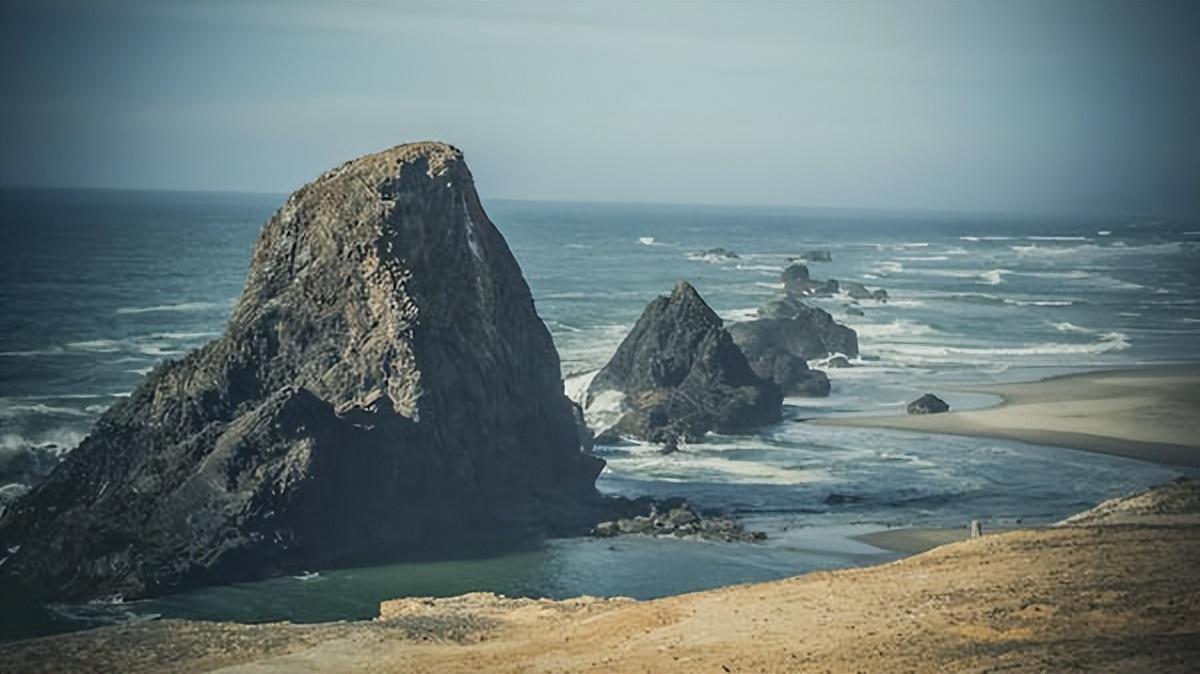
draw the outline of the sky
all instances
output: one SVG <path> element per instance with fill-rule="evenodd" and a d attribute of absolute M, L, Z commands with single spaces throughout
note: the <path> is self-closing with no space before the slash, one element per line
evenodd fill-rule
<path fill-rule="evenodd" d="M 1016 1 L 717 3 L 436 3 L 295 1 L 183 2 L 0 0 L 0 184 L 21 185 L 290 192 L 340 162 L 403 142 L 437 138 L 462 148 L 484 198 L 779 205 L 991 212 L 1115 213 L 1200 218 L 1200 2 Z"/>

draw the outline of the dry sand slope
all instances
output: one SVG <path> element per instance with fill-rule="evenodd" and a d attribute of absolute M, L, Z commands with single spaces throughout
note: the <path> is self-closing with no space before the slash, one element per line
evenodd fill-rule
<path fill-rule="evenodd" d="M 733 587 L 651 601 L 580 599 L 561 602 L 507 599 L 481 594 L 440 600 L 414 599 L 385 602 L 377 621 L 314 626 L 276 625 L 255 626 L 165 621 L 11 644 L 0 649 L 0 671 L 168 672 L 172 671 L 305 672 L 556 672 L 560 671 L 701 672 L 1109 671 L 1114 672 L 1193 671 L 1200 649 L 1200 482 L 1179 482 L 1131 499 L 1105 504 L 1067 526 L 994 535 L 946 546 L 915 557 L 878 567 L 817 573 L 771 583 Z"/>

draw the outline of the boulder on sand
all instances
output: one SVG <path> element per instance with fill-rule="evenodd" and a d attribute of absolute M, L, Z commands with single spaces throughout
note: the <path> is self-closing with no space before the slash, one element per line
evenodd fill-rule
<path fill-rule="evenodd" d="M 623 401 L 626 410 L 615 426 L 621 434 L 661 443 L 677 437 L 696 442 L 708 431 L 737 432 L 780 420 L 782 395 L 777 386 L 757 376 L 721 321 L 690 284 L 681 281 L 669 296 L 661 296 L 652 301 L 609 361 L 590 383 L 586 398 L 589 404 L 600 394 L 611 390 L 624 394 Z"/>
<path fill-rule="evenodd" d="M 946 412 L 950 409 L 949 405 L 939 398 L 931 393 L 928 393 L 909 403 L 907 407 L 907 413 L 911 415 L 933 414 Z"/>

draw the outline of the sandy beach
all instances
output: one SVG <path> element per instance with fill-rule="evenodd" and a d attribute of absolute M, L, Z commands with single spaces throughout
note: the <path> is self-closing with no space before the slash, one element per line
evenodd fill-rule
<path fill-rule="evenodd" d="M 955 387 L 960 391 L 1001 395 L 1004 403 L 989 409 L 928 415 L 826 418 L 813 423 L 996 438 L 1112 454 L 1171 465 L 1200 467 L 1200 369 L 1188 365 L 1107 371 L 1063 376 L 1035 382 L 976 387 Z"/>
<path fill-rule="evenodd" d="M 375 621 L 315 625 L 247 625 L 163 620 L 0 646 L 0 670 L 30 672 L 344 672 L 592 672 L 993 671 L 1186 672 L 1200 656 L 1200 576 L 1193 561 L 1200 555 L 1200 484 L 1192 480 L 1103 505 L 1063 526 L 983 536 L 882 566 L 810 574 L 771 583 L 738 586 L 644 602 L 621 599 L 580 598 L 562 601 L 513 599 L 478 593 L 445 599 L 417 598 L 384 602 Z"/>

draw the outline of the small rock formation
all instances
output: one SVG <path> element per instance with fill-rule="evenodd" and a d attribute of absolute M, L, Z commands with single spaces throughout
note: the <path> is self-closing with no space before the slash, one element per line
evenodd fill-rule
<path fill-rule="evenodd" d="M 464 540 L 516 529 L 588 526 L 571 515 L 598 497 L 593 483 L 604 462 L 582 452 L 576 413 L 563 392 L 558 355 L 510 249 L 483 209 L 461 152 L 440 142 L 400 146 L 343 164 L 296 192 L 266 224 L 253 254 L 248 282 L 223 336 L 178 361 L 159 365 L 134 393 L 104 414 L 89 437 L 35 490 L 11 506 L 0 520 L 0 543 L 20 547 L 0 568 L 1 582 L 22 584 L 36 598 L 77 600 L 118 593 L 132 599 L 192 586 L 392 557 L 445 540 Z"/>
<path fill-rule="evenodd" d="M 650 303 L 609 362 L 592 379 L 586 398 L 589 405 L 603 391 L 623 392 L 626 411 L 615 426 L 619 433 L 659 443 L 675 437 L 697 442 L 707 431 L 734 432 L 781 420 L 781 393 L 777 387 L 756 375 L 716 314 L 689 283 L 680 282 L 669 297 L 661 296 Z"/>
<path fill-rule="evenodd" d="M 740 256 L 735 252 L 721 247 L 717 247 L 698 252 L 698 256 L 704 259 L 740 259 Z"/>
<path fill-rule="evenodd" d="M 822 309 L 810 306 L 795 296 L 779 295 L 765 303 L 758 312 L 762 319 L 736 325 L 747 325 L 767 320 L 785 321 L 789 341 L 794 347 L 793 353 L 808 360 L 840 354 L 853 358 L 859 355 L 857 335 L 854 330 L 836 322 L 830 314 Z"/>
<path fill-rule="evenodd" d="M 802 264 L 792 264 L 783 270 L 780 278 L 784 285 L 784 293 L 791 296 L 804 297 L 829 297 L 839 292 L 839 285 L 836 280 L 820 281 L 811 279 L 808 268 Z"/>
<path fill-rule="evenodd" d="M 947 412 L 950 408 L 948 404 L 933 394 L 928 393 L 914 401 L 909 403 L 907 407 L 907 413 L 911 415 L 934 414 Z"/>
<path fill-rule="evenodd" d="M 810 262 L 831 262 L 832 258 L 829 250 L 813 250 L 802 253 L 797 256 L 788 258 L 789 261 Z"/>
<path fill-rule="evenodd" d="M 730 332 L 735 342 L 745 355 L 751 367 L 758 376 L 775 384 L 786 395 L 820 397 L 827 396 L 831 389 L 829 379 L 822 371 L 809 369 L 803 354 L 808 345 L 805 339 L 806 333 L 799 329 L 796 319 L 760 319 L 754 321 L 730 325 Z"/>
<path fill-rule="evenodd" d="M 600 523 L 593 528 L 591 535 L 604 538 L 627 534 L 658 536 L 688 537 L 729 542 L 750 542 L 766 540 L 766 533 L 746 531 L 734 518 L 717 515 L 702 517 L 680 499 L 670 499 L 664 502 L 652 505 L 649 513 Z"/>
<path fill-rule="evenodd" d="M 880 302 L 886 302 L 888 298 L 887 291 L 881 288 L 872 291 L 862 284 L 851 281 L 842 281 L 841 288 L 851 299 L 858 300 L 872 300 Z"/>

